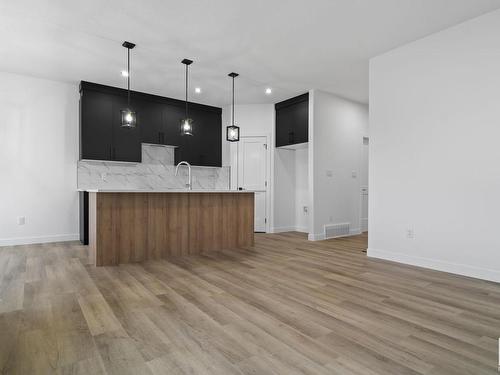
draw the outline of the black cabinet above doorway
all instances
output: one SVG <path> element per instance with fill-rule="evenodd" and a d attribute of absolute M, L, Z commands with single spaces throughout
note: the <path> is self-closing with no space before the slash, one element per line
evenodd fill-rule
<path fill-rule="evenodd" d="M 309 94 L 307 93 L 275 104 L 276 118 L 276 147 L 290 146 L 308 142 L 308 134 Z"/>

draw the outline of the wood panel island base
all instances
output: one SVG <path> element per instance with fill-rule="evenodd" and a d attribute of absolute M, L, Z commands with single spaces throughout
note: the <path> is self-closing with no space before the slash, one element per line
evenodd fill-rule
<path fill-rule="evenodd" d="M 254 246 L 254 192 L 223 192 L 133 192 L 113 192 L 89 191 L 89 247 L 96 266 L 108 266 L 176 256 L 181 256 L 233 248 Z"/>

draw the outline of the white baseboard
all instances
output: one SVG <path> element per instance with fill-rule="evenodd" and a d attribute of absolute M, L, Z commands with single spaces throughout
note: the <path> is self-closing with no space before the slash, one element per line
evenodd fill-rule
<path fill-rule="evenodd" d="M 309 229 L 306 227 L 297 227 L 296 226 L 295 231 L 303 233 L 309 233 Z"/>
<path fill-rule="evenodd" d="M 271 228 L 271 233 L 280 233 L 294 231 L 297 229 L 293 226 L 289 226 L 291 227 L 275 227 Z"/>
<path fill-rule="evenodd" d="M 309 233 L 308 238 L 309 241 L 318 241 L 325 240 L 325 234 L 323 233 L 316 234 L 312 233 Z"/>
<path fill-rule="evenodd" d="M 325 240 L 326 238 L 324 233 L 320 233 L 316 234 L 309 234 L 308 239 L 310 241 L 318 241 Z M 350 229 L 349 234 L 341 237 L 347 237 L 349 236 L 361 234 L 361 232 L 360 228 L 356 228 L 354 229 Z"/>
<path fill-rule="evenodd" d="M 396 253 L 378 249 L 368 248 L 367 255 L 370 257 L 387 260 L 410 265 L 446 272 L 466 276 L 500 283 L 500 270 L 496 270 L 448 262 L 434 259 L 418 257 L 404 254 Z"/>
<path fill-rule="evenodd" d="M 295 231 L 298 232 L 307 233 L 309 232 L 308 228 L 304 227 L 299 227 L 292 226 L 288 227 L 275 227 L 270 229 L 270 233 L 279 233 Z"/>
<path fill-rule="evenodd" d="M 10 246 L 43 243 L 58 242 L 75 241 L 80 239 L 80 234 L 64 234 L 62 235 L 41 236 L 35 237 L 9 238 L 5 239 L 0 239 L 0 246 Z"/>

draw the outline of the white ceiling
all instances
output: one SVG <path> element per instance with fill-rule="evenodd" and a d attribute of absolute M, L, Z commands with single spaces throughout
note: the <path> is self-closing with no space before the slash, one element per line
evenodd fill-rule
<path fill-rule="evenodd" d="M 126 50 L 120 45 L 124 39 L 138 44 L 132 53 L 132 89 L 178 98 L 184 97 L 184 67 L 180 62 L 184 57 L 193 59 L 190 97 L 194 101 L 220 106 L 230 103 L 230 78 L 226 75 L 232 71 L 241 73 L 236 82 L 236 103 L 274 103 L 314 88 L 320 88 L 362 102 L 368 102 L 368 62 L 369 58 L 406 43 L 500 7 L 500 0 L 204 0 L 106 0 L 0 0 L 0 70 L 71 82 L 83 80 L 124 87 L 125 81 L 119 72 L 126 67 Z M 194 95 L 194 86 L 201 86 L 202 95 Z M 266 87 L 273 87 L 273 95 L 263 94 Z"/>

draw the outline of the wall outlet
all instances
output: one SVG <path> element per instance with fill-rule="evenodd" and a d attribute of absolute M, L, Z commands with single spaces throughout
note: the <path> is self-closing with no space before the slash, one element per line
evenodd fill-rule
<path fill-rule="evenodd" d="M 25 225 L 26 220 L 24 216 L 21 216 L 17 218 L 17 221 L 18 225 Z"/>
<path fill-rule="evenodd" d="M 107 174 L 106 172 L 102 172 L 100 175 L 102 181 L 106 181 L 107 179 Z"/>
<path fill-rule="evenodd" d="M 331 170 L 327 170 L 326 172 L 326 176 L 330 178 L 334 177 L 333 176 L 333 171 Z"/>
<path fill-rule="evenodd" d="M 303 206 L 303 210 L 304 214 L 307 214 L 308 212 L 308 206 Z"/>
<path fill-rule="evenodd" d="M 357 171 L 355 170 L 354 169 L 351 173 L 351 177 L 353 178 L 357 178 Z"/>
<path fill-rule="evenodd" d="M 413 229 L 414 228 L 408 228 L 406 231 L 406 237 L 409 239 L 414 239 L 415 237 L 415 233 Z"/>

